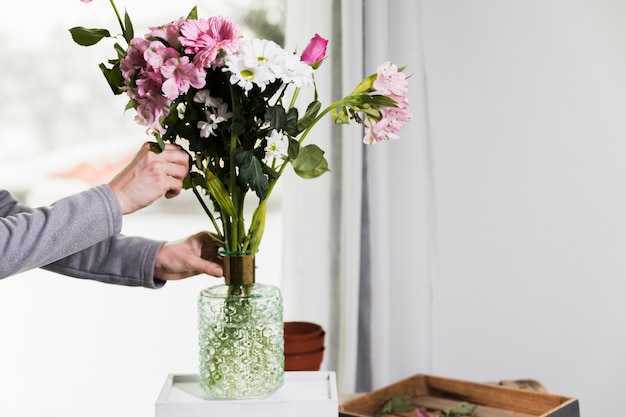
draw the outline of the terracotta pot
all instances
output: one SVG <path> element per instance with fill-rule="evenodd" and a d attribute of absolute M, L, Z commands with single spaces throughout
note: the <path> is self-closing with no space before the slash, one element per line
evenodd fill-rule
<path fill-rule="evenodd" d="M 319 371 L 323 360 L 324 347 L 316 351 L 294 354 L 285 354 L 285 371 Z"/>
<path fill-rule="evenodd" d="M 323 359 L 325 333 L 321 326 L 315 323 L 303 322 L 284 322 L 284 336 L 285 344 L 284 348 L 285 354 L 285 371 L 314 371 L 319 370 Z"/>
<path fill-rule="evenodd" d="M 303 322 L 286 322 L 284 324 L 285 354 L 290 354 L 303 353 L 317 351 L 324 347 L 324 343 L 325 333 L 321 326 L 313 323 Z"/>

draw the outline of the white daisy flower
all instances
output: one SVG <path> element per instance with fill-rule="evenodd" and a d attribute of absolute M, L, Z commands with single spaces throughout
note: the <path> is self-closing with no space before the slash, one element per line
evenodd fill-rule
<path fill-rule="evenodd" d="M 281 71 L 280 65 L 282 56 L 284 51 L 278 45 L 271 41 L 256 39 L 245 40 L 240 43 L 240 48 L 236 55 L 228 56 L 224 70 L 231 72 L 230 83 L 238 85 L 246 91 L 250 91 L 256 84 L 263 92 L 268 85 L 276 80 L 276 73 Z"/>
<path fill-rule="evenodd" d="M 293 54 L 284 54 L 283 61 L 281 64 L 283 71 L 282 80 L 287 83 L 293 83 L 295 86 L 300 87 L 308 86 L 313 84 L 313 68 L 300 59 L 299 57 Z"/>
<path fill-rule="evenodd" d="M 274 161 L 280 162 L 287 156 L 288 146 L 289 146 L 288 137 L 281 132 L 273 130 L 271 134 L 267 137 L 267 145 L 265 149 L 266 155 L 265 162 L 269 164 Z"/>

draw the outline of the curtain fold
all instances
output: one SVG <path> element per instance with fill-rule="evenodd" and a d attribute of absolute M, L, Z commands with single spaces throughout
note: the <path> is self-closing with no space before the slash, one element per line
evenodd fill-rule
<path fill-rule="evenodd" d="M 420 26 L 419 3 L 414 0 L 365 0 L 319 1 L 314 5 L 294 0 L 287 0 L 287 47 L 299 46 L 301 50 L 316 32 L 330 39 L 330 54 L 318 79 L 320 97 L 324 106 L 346 94 L 381 63 L 390 59 L 399 66 L 407 65 L 413 120 L 406 125 L 400 140 L 371 146 L 363 146 L 361 126 L 334 126 L 329 117 L 310 140 L 326 150 L 331 172 L 311 182 L 286 176 L 282 197 L 282 209 L 284 218 L 283 281 L 286 317 L 320 322 L 327 330 L 327 348 L 323 368 L 337 371 L 339 392 L 344 393 L 374 389 L 409 375 L 430 370 L 430 347 L 432 342 L 431 311 L 436 245 L 436 233 L 432 221 L 435 213 L 432 183 L 432 158 L 427 125 L 426 89 Z"/>
<path fill-rule="evenodd" d="M 371 262 L 372 291 L 371 310 L 372 379 L 370 389 L 383 386 L 418 372 L 430 372 L 432 333 L 432 307 L 437 245 L 434 217 L 436 213 L 433 182 L 432 152 L 428 127 L 426 75 L 421 28 L 420 2 L 412 0 L 381 1 L 364 0 L 364 63 L 368 73 L 374 72 L 379 63 L 390 60 L 400 67 L 407 66 L 406 72 L 409 76 L 409 97 L 413 118 L 401 133 L 401 139 L 367 148 L 365 154 L 368 169 L 365 174 L 369 198 L 369 224 L 362 225 L 369 230 L 372 257 Z"/>

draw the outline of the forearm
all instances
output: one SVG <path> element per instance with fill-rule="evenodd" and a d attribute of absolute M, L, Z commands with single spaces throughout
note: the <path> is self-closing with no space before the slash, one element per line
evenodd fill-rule
<path fill-rule="evenodd" d="M 44 269 L 74 277 L 94 280 L 106 283 L 130 286 L 139 286 L 149 288 L 160 288 L 165 282 L 154 278 L 154 269 L 156 256 L 164 242 L 155 241 L 138 237 L 129 237 L 118 234 L 106 240 L 44 267 Z"/>
<path fill-rule="evenodd" d="M 111 190 L 106 186 L 101 186 L 61 199 L 49 207 L 31 208 L 20 205 L 4 191 L 0 192 L 0 278 L 53 263 L 70 255 L 79 252 L 120 232 L 122 224 L 121 210 Z"/>

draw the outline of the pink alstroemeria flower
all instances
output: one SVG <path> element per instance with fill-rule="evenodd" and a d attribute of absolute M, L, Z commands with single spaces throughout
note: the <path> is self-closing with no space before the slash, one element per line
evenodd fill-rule
<path fill-rule="evenodd" d="M 180 49 L 180 45 L 179 38 L 180 30 L 186 21 L 185 17 L 181 17 L 181 18 L 164 25 L 156 27 L 150 27 L 150 32 L 145 36 L 161 39 L 167 43 L 171 47 L 176 49 Z"/>
<path fill-rule="evenodd" d="M 320 66 L 322 62 L 326 55 L 328 40 L 322 37 L 318 34 L 315 35 L 304 50 L 301 56 L 301 60 L 316 69 Z"/>
<path fill-rule="evenodd" d="M 121 59 L 120 67 L 123 77 L 128 85 L 131 80 L 146 64 L 144 57 L 144 52 L 148 49 L 150 42 L 142 38 L 135 37 L 131 40 L 129 48 L 127 49 L 127 53 L 125 57 Z"/>
<path fill-rule="evenodd" d="M 206 83 L 206 73 L 204 69 L 195 65 L 190 61 L 188 56 L 183 56 L 179 58 L 171 58 L 164 62 L 160 69 L 162 74 L 166 79 L 162 86 L 163 93 L 168 99 L 172 100 L 176 99 L 179 95 L 188 91 L 191 85 L 197 89 L 203 88 Z"/>
<path fill-rule="evenodd" d="M 81 2 L 85 3 L 89 3 L 93 0 L 81 0 Z"/>
<path fill-rule="evenodd" d="M 178 58 L 180 54 L 178 51 L 173 48 L 168 47 L 160 41 L 152 41 L 144 53 L 144 58 L 146 62 L 152 69 L 159 70 L 164 64 L 168 60 L 172 58 Z"/>
<path fill-rule="evenodd" d="M 390 62 L 386 62 L 379 65 L 377 69 L 377 77 L 373 84 L 373 87 L 385 95 L 391 95 L 389 94 L 400 96 L 404 95 L 408 89 L 408 83 L 405 74 L 399 71 L 397 66 Z"/>

